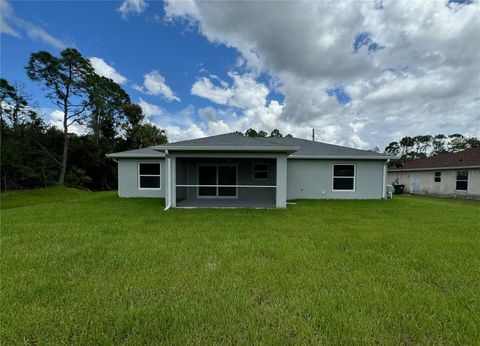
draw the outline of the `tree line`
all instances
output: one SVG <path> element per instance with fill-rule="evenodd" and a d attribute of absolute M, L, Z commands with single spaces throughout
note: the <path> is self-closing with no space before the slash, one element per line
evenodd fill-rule
<path fill-rule="evenodd" d="M 281 132 L 277 129 L 272 130 L 269 136 L 267 132 L 260 130 L 258 131 L 252 128 L 250 128 L 244 132 L 243 133 L 239 131 L 235 131 L 235 133 L 249 137 L 266 137 L 279 138 L 284 137 Z M 284 136 L 287 137 L 293 137 L 290 133 Z"/>
<path fill-rule="evenodd" d="M 62 128 L 59 129 L 49 124 L 38 114 L 36 105 L 20 83 L 11 83 L 1 77 L 0 82 L 0 127 L 2 143 L 1 150 L 1 190 L 41 187 L 51 185 L 55 183 L 79 186 L 95 190 L 108 190 L 116 188 L 117 178 L 116 163 L 105 157 L 106 153 L 138 148 L 158 144 L 168 143 L 165 131 L 147 122 L 140 106 L 131 102 L 129 95 L 113 80 L 96 74 L 88 59 L 84 58 L 76 49 L 67 48 L 56 57 L 45 51 L 32 53 L 26 66 L 26 72 L 29 78 L 40 85 L 61 116 Z M 70 129 L 76 124 L 81 125 L 87 129 L 86 135 L 75 135 Z"/>
<path fill-rule="evenodd" d="M 399 141 L 390 142 L 385 148 L 383 152 L 390 155 L 399 156 L 401 161 L 413 160 L 441 154 L 459 152 L 467 149 L 480 147 L 480 140 L 475 137 L 466 137 L 460 134 L 456 133 L 447 136 L 443 134 L 438 134 L 434 136 L 430 135 L 420 135 L 413 137 L 405 136 Z"/>

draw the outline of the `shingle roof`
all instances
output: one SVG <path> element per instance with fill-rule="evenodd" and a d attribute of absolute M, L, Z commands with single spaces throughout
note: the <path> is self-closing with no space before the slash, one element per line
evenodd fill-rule
<path fill-rule="evenodd" d="M 386 160 L 394 157 L 378 153 L 341 146 L 291 137 L 274 138 L 268 137 L 248 137 L 235 133 L 229 133 L 220 135 L 171 143 L 147 148 L 118 153 L 109 154 L 110 157 L 144 157 L 150 153 L 155 157 L 163 157 L 163 150 L 182 150 L 193 151 L 198 150 L 219 151 L 223 150 L 228 151 L 278 151 L 290 153 L 289 158 L 298 159 L 304 158 L 309 159 L 379 159 Z M 162 156 L 157 155 L 161 153 Z"/>
<path fill-rule="evenodd" d="M 254 137 L 248 137 L 235 133 L 228 133 L 219 135 L 177 142 L 150 147 L 157 150 L 206 150 L 214 150 L 253 151 L 277 151 L 292 152 L 300 149 L 294 145 L 277 143 L 273 141 L 269 141 L 264 138 Z"/>
<path fill-rule="evenodd" d="M 107 157 L 116 158 L 143 158 L 154 157 L 156 158 L 161 157 L 165 157 L 165 156 L 164 152 L 159 151 L 151 149 L 152 148 L 146 147 L 148 148 L 144 148 L 131 150 L 120 152 L 108 154 L 106 155 Z"/>
<path fill-rule="evenodd" d="M 480 167 L 480 148 L 472 148 L 461 152 L 453 153 L 443 154 L 421 159 L 406 162 L 402 168 L 392 168 L 388 171 L 411 170 L 422 170 L 440 168 L 450 168 L 473 167 Z"/>

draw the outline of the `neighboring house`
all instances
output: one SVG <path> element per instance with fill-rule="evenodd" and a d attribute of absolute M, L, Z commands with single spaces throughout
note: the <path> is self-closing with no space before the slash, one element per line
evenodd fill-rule
<path fill-rule="evenodd" d="M 473 148 L 461 152 L 444 154 L 408 162 L 402 167 L 393 167 L 388 169 L 388 184 L 395 183 L 405 185 L 405 192 L 415 194 L 424 194 L 450 196 L 480 198 L 480 148 Z"/>
<path fill-rule="evenodd" d="M 118 193 L 120 197 L 165 197 L 166 208 L 175 207 L 270 207 L 285 208 L 287 200 L 298 199 L 380 199 L 386 197 L 386 181 L 387 163 L 392 157 L 377 153 L 289 137 L 279 138 L 270 138 L 246 137 L 239 134 L 232 133 L 110 154 L 108 156 L 118 161 Z"/>

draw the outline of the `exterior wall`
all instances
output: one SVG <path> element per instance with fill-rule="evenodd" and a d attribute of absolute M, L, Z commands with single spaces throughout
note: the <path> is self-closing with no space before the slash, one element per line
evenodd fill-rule
<path fill-rule="evenodd" d="M 387 161 L 377 160 L 333 160 L 303 159 L 289 159 L 287 171 L 287 200 L 298 199 L 379 199 L 384 198 L 385 190 L 384 188 L 385 174 L 384 168 Z M 333 191 L 333 164 L 356 164 L 355 185 L 355 191 Z"/>
<path fill-rule="evenodd" d="M 165 161 L 162 157 L 158 159 L 118 159 L 118 193 L 119 197 L 140 197 L 163 198 L 165 197 L 166 183 L 165 176 L 166 178 L 165 169 Z M 160 162 L 161 166 L 161 189 L 139 189 L 138 174 L 138 162 Z"/>
<path fill-rule="evenodd" d="M 457 170 L 448 169 L 415 171 L 392 172 L 388 172 L 387 185 L 397 181 L 401 184 L 405 185 L 405 192 L 409 193 L 431 195 L 455 196 L 462 197 L 480 198 L 480 169 L 459 169 L 463 171 L 468 171 L 468 191 L 456 191 L 456 176 Z M 435 172 L 441 172 L 441 182 L 435 182 L 434 179 Z"/>
<path fill-rule="evenodd" d="M 238 176 L 240 185 L 278 185 L 279 189 L 271 188 L 239 188 L 238 195 L 242 201 L 263 199 L 273 201 L 277 207 L 284 207 L 285 195 L 287 200 L 296 199 L 379 199 L 384 197 L 383 170 L 385 161 L 377 160 L 323 160 L 301 159 L 287 159 L 280 156 L 275 159 L 270 157 L 246 158 L 234 158 L 233 160 L 239 162 Z M 141 197 L 164 198 L 166 194 L 166 164 L 165 159 L 118 159 L 118 196 L 123 197 Z M 138 162 L 161 162 L 161 188 L 157 190 L 143 190 L 138 188 Z M 333 191 L 332 168 L 334 164 L 356 164 L 355 191 Z M 253 163 L 262 161 L 270 164 L 269 180 L 264 181 L 253 180 Z M 184 184 L 187 180 L 186 163 L 178 156 L 176 160 L 176 184 Z M 197 184 L 196 169 L 189 167 L 188 172 L 188 184 Z M 178 189 L 176 191 L 176 201 L 187 198 L 187 189 Z M 196 158 L 194 162 L 216 162 L 230 160 L 225 158 L 212 158 L 206 159 Z M 196 189 L 191 187 L 188 193 L 188 199 L 196 197 Z M 469 176 L 469 191 L 472 187 L 474 175 Z M 480 173 L 475 176 L 477 180 L 476 186 L 480 186 Z M 386 183 L 391 184 L 390 173 Z M 286 163 L 286 174 L 278 174 L 285 170 Z"/>

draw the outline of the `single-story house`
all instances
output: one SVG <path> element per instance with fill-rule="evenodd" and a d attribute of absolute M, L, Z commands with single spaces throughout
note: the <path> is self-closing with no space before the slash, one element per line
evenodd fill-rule
<path fill-rule="evenodd" d="M 407 162 L 401 167 L 391 167 L 388 171 L 388 184 L 404 184 L 406 193 L 459 197 L 480 198 L 480 148 L 474 148 L 459 152 L 443 154 Z"/>
<path fill-rule="evenodd" d="M 393 157 L 378 153 L 290 137 L 276 138 L 247 137 L 236 133 L 220 135 L 172 143 L 110 154 L 108 156 L 118 161 L 118 193 L 120 197 L 148 197 L 165 198 L 166 209 L 176 207 L 259 207 L 286 208 L 287 200 L 302 199 L 381 199 L 386 197 L 386 185 L 387 161 Z"/>

